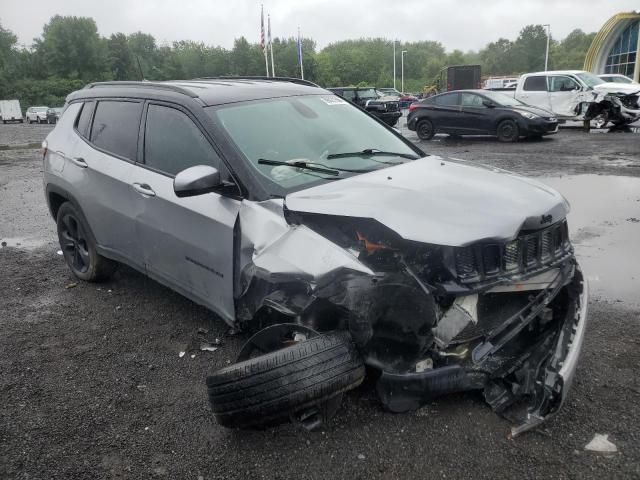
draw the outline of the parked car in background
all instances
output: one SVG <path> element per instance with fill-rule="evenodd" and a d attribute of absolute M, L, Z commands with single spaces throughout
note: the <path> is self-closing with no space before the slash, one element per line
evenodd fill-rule
<path fill-rule="evenodd" d="M 399 97 L 403 94 L 395 88 L 385 87 L 381 87 L 383 88 L 377 88 L 378 91 L 386 95 L 395 97 Z"/>
<path fill-rule="evenodd" d="M 49 209 L 56 222 L 61 251 L 72 273 L 84 282 L 106 279 L 121 261 L 216 312 L 231 328 L 254 332 L 234 361 L 207 376 L 208 396 L 217 422 L 230 428 L 262 427 L 291 419 L 306 429 L 317 429 L 338 410 L 343 393 L 360 385 L 369 365 L 381 403 L 392 412 L 412 411 L 440 395 L 468 390 L 480 390 L 491 407 L 517 423 L 512 436 L 535 427 L 561 409 L 574 377 L 587 323 L 588 287 L 574 254 L 567 223 L 568 203 L 559 193 L 537 181 L 469 162 L 427 155 L 414 144 L 347 101 L 305 80 L 270 78 L 227 78 L 172 82 L 110 82 L 91 85 L 70 95 L 60 122 L 43 143 L 44 188 Z M 468 423 L 475 425 L 485 420 L 482 413 Z"/>
<path fill-rule="evenodd" d="M 18 100 L 14 99 L 15 100 L 0 100 L 0 118 L 3 123 L 14 121 L 18 121 L 21 123 L 23 122 L 23 118 L 21 109 L 20 104 Z"/>
<path fill-rule="evenodd" d="M 610 121 L 615 125 L 624 125 L 640 119 L 640 85 L 608 82 L 589 72 L 576 70 L 531 73 L 522 75 L 513 94 L 515 98 L 527 104 L 551 111 L 560 119 L 589 121 L 594 120 L 602 125 Z"/>
<path fill-rule="evenodd" d="M 410 93 L 403 93 L 394 88 L 378 88 L 377 91 L 384 95 L 392 97 L 396 99 L 399 103 L 401 109 L 407 108 L 410 104 L 418 100 L 418 96 Z"/>
<path fill-rule="evenodd" d="M 496 135 L 501 142 L 515 142 L 521 137 L 540 137 L 558 132 L 558 121 L 551 112 L 538 108 L 529 106 L 509 96 L 496 92 L 484 90 L 463 90 L 455 92 L 450 92 L 427 98 L 411 105 L 407 121 L 408 128 L 416 132 L 421 140 L 429 140 L 437 133 L 445 133 L 455 135 Z"/>
<path fill-rule="evenodd" d="M 29 123 L 47 123 L 47 116 L 49 108 L 45 106 L 38 106 L 36 107 L 31 107 L 27 109 L 26 114 L 26 118 Z"/>
<path fill-rule="evenodd" d="M 605 82 L 614 83 L 637 84 L 639 83 L 624 75 L 620 74 L 603 74 L 597 76 Z"/>
<path fill-rule="evenodd" d="M 514 77 L 490 77 L 484 80 L 483 89 L 491 89 L 508 88 L 516 84 L 518 80 L 518 76 Z"/>
<path fill-rule="evenodd" d="M 390 126 L 395 126 L 402 115 L 398 101 L 394 97 L 380 98 L 376 89 L 372 87 L 337 87 L 327 89 L 334 93 L 356 104 L 381 120 Z"/>
<path fill-rule="evenodd" d="M 59 108 L 48 108 L 47 113 L 47 123 L 52 124 L 56 124 L 59 119 L 63 109 L 62 107 L 57 107 Z"/>

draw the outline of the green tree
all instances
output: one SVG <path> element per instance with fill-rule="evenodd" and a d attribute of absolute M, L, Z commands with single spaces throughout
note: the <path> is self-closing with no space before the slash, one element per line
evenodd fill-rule
<path fill-rule="evenodd" d="M 56 15 L 44 26 L 42 38 L 35 41 L 36 52 L 43 57 L 49 74 L 65 78 L 98 79 L 104 77 L 107 65 L 107 60 L 105 44 L 98 34 L 95 22 L 92 18 L 70 16 L 64 17 Z"/>
<path fill-rule="evenodd" d="M 135 74 L 133 61 L 126 35 L 122 33 L 112 34 L 108 42 L 108 54 L 109 66 L 114 80 L 128 80 L 138 78 Z"/>

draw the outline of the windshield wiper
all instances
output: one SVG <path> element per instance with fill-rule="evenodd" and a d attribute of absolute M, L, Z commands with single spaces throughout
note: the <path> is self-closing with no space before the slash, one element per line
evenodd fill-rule
<path fill-rule="evenodd" d="M 336 167 L 330 167 L 321 163 L 315 162 L 307 162 L 302 160 L 288 161 L 281 161 L 262 159 L 258 159 L 259 164 L 292 166 L 322 173 L 327 173 L 333 175 L 337 175 L 341 172 L 354 173 L 369 173 L 375 171 L 374 169 L 351 169 Z"/>
<path fill-rule="evenodd" d="M 299 168 L 324 174 L 336 176 L 340 174 L 340 171 L 336 169 L 317 167 L 313 166 L 313 165 L 301 160 L 291 161 L 281 161 L 265 159 L 260 158 L 262 159 L 258 159 L 258 164 L 267 165 L 282 166 L 286 166 L 290 167 Z"/>
<path fill-rule="evenodd" d="M 409 159 L 414 160 L 419 158 L 417 155 L 404 153 L 383 151 L 376 149 L 366 149 L 356 152 L 352 152 L 336 153 L 327 155 L 326 159 L 332 159 L 348 157 L 359 156 L 395 156 Z"/>

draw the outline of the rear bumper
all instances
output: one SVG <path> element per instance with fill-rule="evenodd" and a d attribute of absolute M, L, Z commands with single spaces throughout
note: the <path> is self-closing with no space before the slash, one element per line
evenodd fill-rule
<path fill-rule="evenodd" d="M 562 322 L 544 341 L 538 343 L 525 353 L 531 357 L 546 356 L 545 366 L 536 377 L 530 378 L 527 382 L 531 387 L 521 387 L 523 393 L 521 397 L 504 387 L 502 372 L 511 370 L 502 364 L 493 371 L 486 367 L 495 363 L 490 360 L 480 367 L 469 362 L 432 369 L 417 373 L 396 373 L 383 371 L 377 385 L 379 397 L 387 409 L 394 412 L 402 412 L 415 409 L 439 395 L 471 390 L 484 390 L 485 398 L 496 412 L 503 413 L 517 401 L 524 401 L 529 405 L 525 414 L 516 417 L 509 416 L 518 424 L 512 428 L 512 437 L 535 427 L 558 412 L 566 399 L 574 379 L 586 331 L 588 300 L 588 285 L 577 265 L 574 276 L 567 288 L 575 288 L 577 293 Z M 495 359 L 499 359 L 498 351 Z"/>

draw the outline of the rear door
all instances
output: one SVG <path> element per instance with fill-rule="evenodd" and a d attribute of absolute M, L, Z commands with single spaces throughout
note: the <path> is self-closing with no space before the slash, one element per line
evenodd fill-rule
<path fill-rule="evenodd" d="M 550 104 L 550 108 L 556 115 L 566 117 L 573 117 L 577 115 L 576 108 L 579 104 L 582 93 L 581 85 L 574 79 L 566 75 L 550 75 L 548 79 Z"/>
<path fill-rule="evenodd" d="M 130 181 L 137 156 L 138 135 L 143 105 L 142 101 L 116 100 L 107 99 L 85 102 L 75 123 L 74 129 L 78 139 L 70 152 L 65 152 L 64 178 L 69 182 L 98 243 L 109 255 L 128 262 L 139 268 L 143 268 L 142 248 L 136 234 L 135 224 L 137 213 L 135 209 L 135 198 L 130 185 Z"/>
<path fill-rule="evenodd" d="M 230 321 L 235 315 L 233 297 L 233 249 L 234 227 L 241 201 L 213 193 L 179 199 L 173 191 L 173 180 L 176 174 L 185 169 L 197 165 L 208 165 L 219 169 L 222 179 L 231 178 L 216 150 L 192 115 L 181 107 L 163 103 L 148 103 L 145 115 L 143 145 L 143 161 L 138 164 L 130 180 L 142 212 L 139 216 L 137 226 L 140 240 L 144 247 L 145 264 L 149 274 L 167 283 L 186 296 L 206 305 Z"/>
<path fill-rule="evenodd" d="M 461 92 L 461 108 L 462 108 L 460 124 L 463 129 L 468 133 L 482 134 L 491 132 L 496 130 L 493 126 L 493 119 L 495 110 L 485 106 L 483 102 L 485 98 L 477 94 L 468 92 Z"/>
<path fill-rule="evenodd" d="M 433 112 L 429 115 L 437 131 L 442 131 L 456 133 L 464 130 L 461 124 L 462 116 L 461 108 L 459 102 L 460 93 L 456 92 L 452 92 L 439 95 L 433 98 Z"/>
<path fill-rule="evenodd" d="M 517 99 L 528 105 L 534 106 L 548 110 L 550 109 L 549 95 L 546 75 L 531 75 L 524 79 L 523 85 L 521 90 L 517 95 Z"/>

